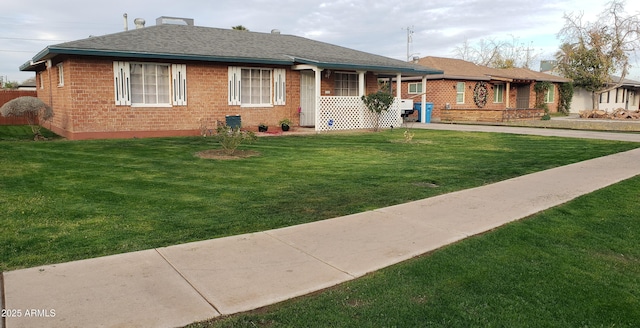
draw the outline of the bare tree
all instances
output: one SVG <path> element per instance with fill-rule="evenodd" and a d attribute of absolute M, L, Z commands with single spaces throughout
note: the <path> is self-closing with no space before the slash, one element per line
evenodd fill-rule
<path fill-rule="evenodd" d="M 512 36 L 512 40 L 508 41 L 498 40 L 494 38 L 485 39 L 481 39 L 474 45 L 465 40 L 462 45 L 454 49 L 454 57 L 472 62 L 478 65 L 486 66 L 496 68 L 503 68 L 522 67 L 529 68 L 535 59 L 540 54 L 533 49 L 531 44 L 525 46 L 522 42 L 521 44 L 518 37 Z"/>
<path fill-rule="evenodd" d="M 558 35 L 565 42 L 556 56 L 558 63 L 558 68 L 565 77 L 573 79 L 576 86 L 581 87 L 592 93 L 593 108 L 597 109 L 599 104 L 597 100 L 600 94 L 618 88 L 628 74 L 630 66 L 630 56 L 640 45 L 640 19 L 638 15 L 629 15 L 624 12 L 624 0 L 615 0 L 608 3 L 606 8 L 595 22 L 583 22 L 583 13 L 576 13 L 564 14 L 565 25 Z M 620 77 L 613 81 L 612 74 L 616 74 Z"/>
<path fill-rule="evenodd" d="M 44 139 L 40 132 L 41 128 L 39 124 L 39 120 L 47 121 L 53 117 L 53 111 L 51 107 L 36 97 L 25 96 L 23 97 L 19 97 L 9 101 L 0 108 L 0 114 L 6 117 L 12 116 L 25 117 L 34 134 L 34 140 L 40 140 Z"/>

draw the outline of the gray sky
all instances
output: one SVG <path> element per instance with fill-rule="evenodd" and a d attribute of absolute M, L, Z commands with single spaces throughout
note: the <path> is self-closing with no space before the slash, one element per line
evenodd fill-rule
<path fill-rule="evenodd" d="M 386 1 L 342 0 L 312 1 L 306 0 L 246 0 L 240 1 L 212 0 L 141 0 L 135 1 L 113 0 L 105 1 L 67 0 L 63 2 L 44 0 L 3 0 L 0 12 L 0 76 L 20 82 L 34 75 L 30 72 L 20 72 L 18 67 L 29 60 L 48 45 L 124 31 L 123 13 L 128 13 L 129 29 L 134 28 L 133 18 L 145 18 L 147 26 L 155 25 L 156 17 L 165 16 L 193 18 L 198 26 L 226 28 L 240 24 L 255 32 L 268 32 L 277 28 L 284 34 L 291 34 L 402 60 L 407 59 L 407 27 L 413 30 L 410 55 L 455 57 L 454 49 L 467 40 L 473 45 L 482 39 L 509 41 L 516 37 L 520 43 L 532 46 L 541 59 L 552 59 L 560 43 L 556 36 L 564 24 L 563 13 L 584 13 L 585 20 L 592 21 L 605 8 L 606 0 L 398 0 Z M 640 10 L 640 1 L 628 1 L 625 8 L 628 14 L 637 14 Z M 640 70 L 635 68 L 629 78 L 640 80 Z M 634 61 L 633 66 L 640 66 Z"/>

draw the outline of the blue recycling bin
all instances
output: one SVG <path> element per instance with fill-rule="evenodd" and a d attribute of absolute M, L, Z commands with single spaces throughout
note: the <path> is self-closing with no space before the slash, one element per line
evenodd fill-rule
<path fill-rule="evenodd" d="M 425 105 L 425 113 L 426 115 L 424 124 L 425 123 L 430 123 L 431 121 L 431 117 L 433 109 L 434 104 L 431 102 L 427 102 Z M 421 122 L 422 118 L 421 112 L 422 108 L 422 106 L 421 102 L 418 102 L 414 103 L 414 109 L 417 110 L 418 114 L 418 122 Z"/>

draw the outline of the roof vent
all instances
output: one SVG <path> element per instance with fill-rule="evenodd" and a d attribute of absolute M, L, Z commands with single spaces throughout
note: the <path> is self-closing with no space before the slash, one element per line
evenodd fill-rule
<path fill-rule="evenodd" d="M 420 57 L 418 56 L 413 56 L 412 59 L 413 63 L 418 63 L 420 59 Z"/>
<path fill-rule="evenodd" d="M 161 16 L 156 19 L 156 25 L 181 25 L 194 26 L 194 19 L 189 18 L 171 17 L 165 16 Z"/>
<path fill-rule="evenodd" d="M 145 23 L 146 23 L 144 19 L 140 18 L 136 18 L 135 20 L 134 18 L 134 23 L 136 27 L 136 29 L 143 28 L 145 27 Z"/>
<path fill-rule="evenodd" d="M 281 33 L 279 29 L 272 29 L 271 32 L 271 34 L 279 34 Z"/>

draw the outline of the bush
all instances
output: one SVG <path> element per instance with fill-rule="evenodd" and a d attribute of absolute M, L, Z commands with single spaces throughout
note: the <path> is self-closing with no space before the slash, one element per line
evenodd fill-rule
<path fill-rule="evenodd" d="M 368 109 L 375 114 L 374 130 L 377 131 L 379 130 L 379 123 L 380 117 L 382 112 L 388 110 L 391 106 L 393 104 L 394 98 L 391 94 L 383 91 L 378 91 L 378 92 L 367 95 L 361 98 Z"/>
<path fill-rule="evenodd" d="M 250 143 L 258 139 L 252 131 L 242 131 L 239 127 L 235 129 L 226 125 L 218 126 L 216 135 L 214 137 L 220 144 L 227 155 L 233 155 L 238 147 L 241 143 L 246 142 Z"/>
<path fill-rule="evenodd" d="M 0 113 L 6 117 L 12 116 L 21 117 L 25 117 L 34 135 L 34 140 L 40 140 L 44 139 L 41 133 L 41 128 L 39 124 L 38 119 L 46 121 L 53 117 L 53 111 L 51 107 L 36 97 L 25 96 L 23 97 L 19 97 L 9 101 L 0 108 Z"/>

